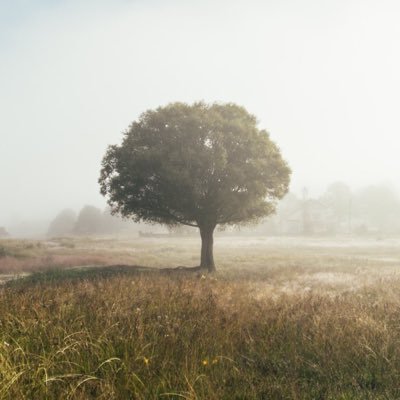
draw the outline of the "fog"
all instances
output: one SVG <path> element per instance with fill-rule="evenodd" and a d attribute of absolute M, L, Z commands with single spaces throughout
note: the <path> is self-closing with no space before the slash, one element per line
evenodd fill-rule
<path fill-rule="evenodd" d="M 238 102 L 257 116 L 261 126 L 269 131 L 293 170 L 291 191 L 301 198 L 303 187 L 307 187 L 309 196 L 318 199 L 332 182 L 343 181 L 355 192 L 371 184 L 385 184 L 398 191 L 400 179 L 398 96 L 400 92 L 400 54 L 398 47 L 400 36 L 400 4 L 395 1 L 336 0 L 206 1 L 90 1 L 46 1 L 0 0 L 0 183 L 0 226 L 17 225 L 19 221 L 29 221 L 44 225 L 62 209 L 69 208 L 78 212 L 86 203 L 104 209 L 105 201 L 99 193 L 98 180 L 101 159 L 108 144 L 120 143 L 122 133 L 141 112 L 174 101 Z"/>

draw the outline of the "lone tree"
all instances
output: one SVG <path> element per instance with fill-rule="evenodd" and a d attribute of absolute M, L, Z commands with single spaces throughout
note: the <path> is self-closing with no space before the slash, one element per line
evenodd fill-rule
<path fill-rule="evenodd" d="M 102 161 L 101 175 L 99 179 L 102 194 L 108 197 L 108 202 L 113 212 L 135 220 L 165 224 L 169 226 L 181 224 L 199 228 L 202 242 L 200 267 L 207 268 L 210 272 L 215 270 L 213 251 L 213 233 L 217 225 L 229 225 L 255 221 L 275 211 L 276 201 L 287 193 L 291 170 L 282 158 L 278 147 L 269 137 L 267 131 L 258 129 L 256 118 L 240 106 L 233 104 L 207 104 L 200 102 L 192 105 L 176 103 L 144 112 L 126 131 L 121 145 L 110 145 Z"/>

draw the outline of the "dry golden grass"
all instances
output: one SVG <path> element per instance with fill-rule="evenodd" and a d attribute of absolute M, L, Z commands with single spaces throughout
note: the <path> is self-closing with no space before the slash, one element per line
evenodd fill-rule
<path fill-rule="evenodd" d="M 400 252 L 397 241 L 355 241 L 251 239 L 218 238 L 216 245 L 220 271 L 214 276 L 203 277 L 183 272 L 141 272 L 127 268 L 88 268 L 59 271 L 55 270 L 8 283 L 0 291 L 0 399 L 312 399 L 400 399 L 400 279 L 399 270 Z M 26 260 L 50 256 L 76 257 L 85 264 L 79 257 L 99 257 L 98 261 L 115 264 L 120 262 L 158 267 L 196 264 L 198 244 L 195 240 L 149 240 L 69 239 L 69 247 L 43 242 L 36 248 L 19 250 L 33 253 L 25 256 Z M 8 244 L 8 249 L 18 244 Z"/>

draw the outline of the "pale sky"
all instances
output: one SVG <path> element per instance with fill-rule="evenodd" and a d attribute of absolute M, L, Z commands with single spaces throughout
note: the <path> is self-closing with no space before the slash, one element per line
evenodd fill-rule
<path fill-rule="evenodd" d="M 120 143 L 122 131 L 145 110 L 174 101 L 232 101 L 244 106 L 259 118 L 261 127 L 268 130 L 293 170 L 291 189 L 298 194 L 303 186 L 308 186 L 311 195 L 321 193 L 330 182 L 341 180 L 355 187 L 384 181 L 400 188 L 400 116 L 399 112 L 400 80 L 400 2 L 393 0 L 267 0 L 263 1 L 121 0 L 0 0 L 0 225 L 12 218 L 50 218 L 63 208 L 70 207 L 77 210 L 85 204 L 105 207 L 97 183 L 101 159 L 108 144 Z"/>

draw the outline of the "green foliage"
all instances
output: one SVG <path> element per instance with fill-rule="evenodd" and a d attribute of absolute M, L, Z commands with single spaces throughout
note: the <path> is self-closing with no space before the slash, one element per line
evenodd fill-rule
<path fill-rule="evenodd" d="M 258 219 L 275 211 L 276 200 L 282 198 L 288 189 L 290 170 L 275 143 L 271 141 L 267 132 L 258 128 L 256 118 L 241 107 L 234 104 L 214 104 L 196 103 L 192 105 L 174 103 L 142 114 L 138 121 L 132 123 L 125 135 L 121 145 L 110 146 L 103 160 L 100 179 L 101 193 L 109 197 L 109 203 L 114 212 L 140 220 L 155 222 L 170 225 L 183 224 L 191 226 L 209 226 L 214 227 L 218 224 L 236 224 Z"/>

